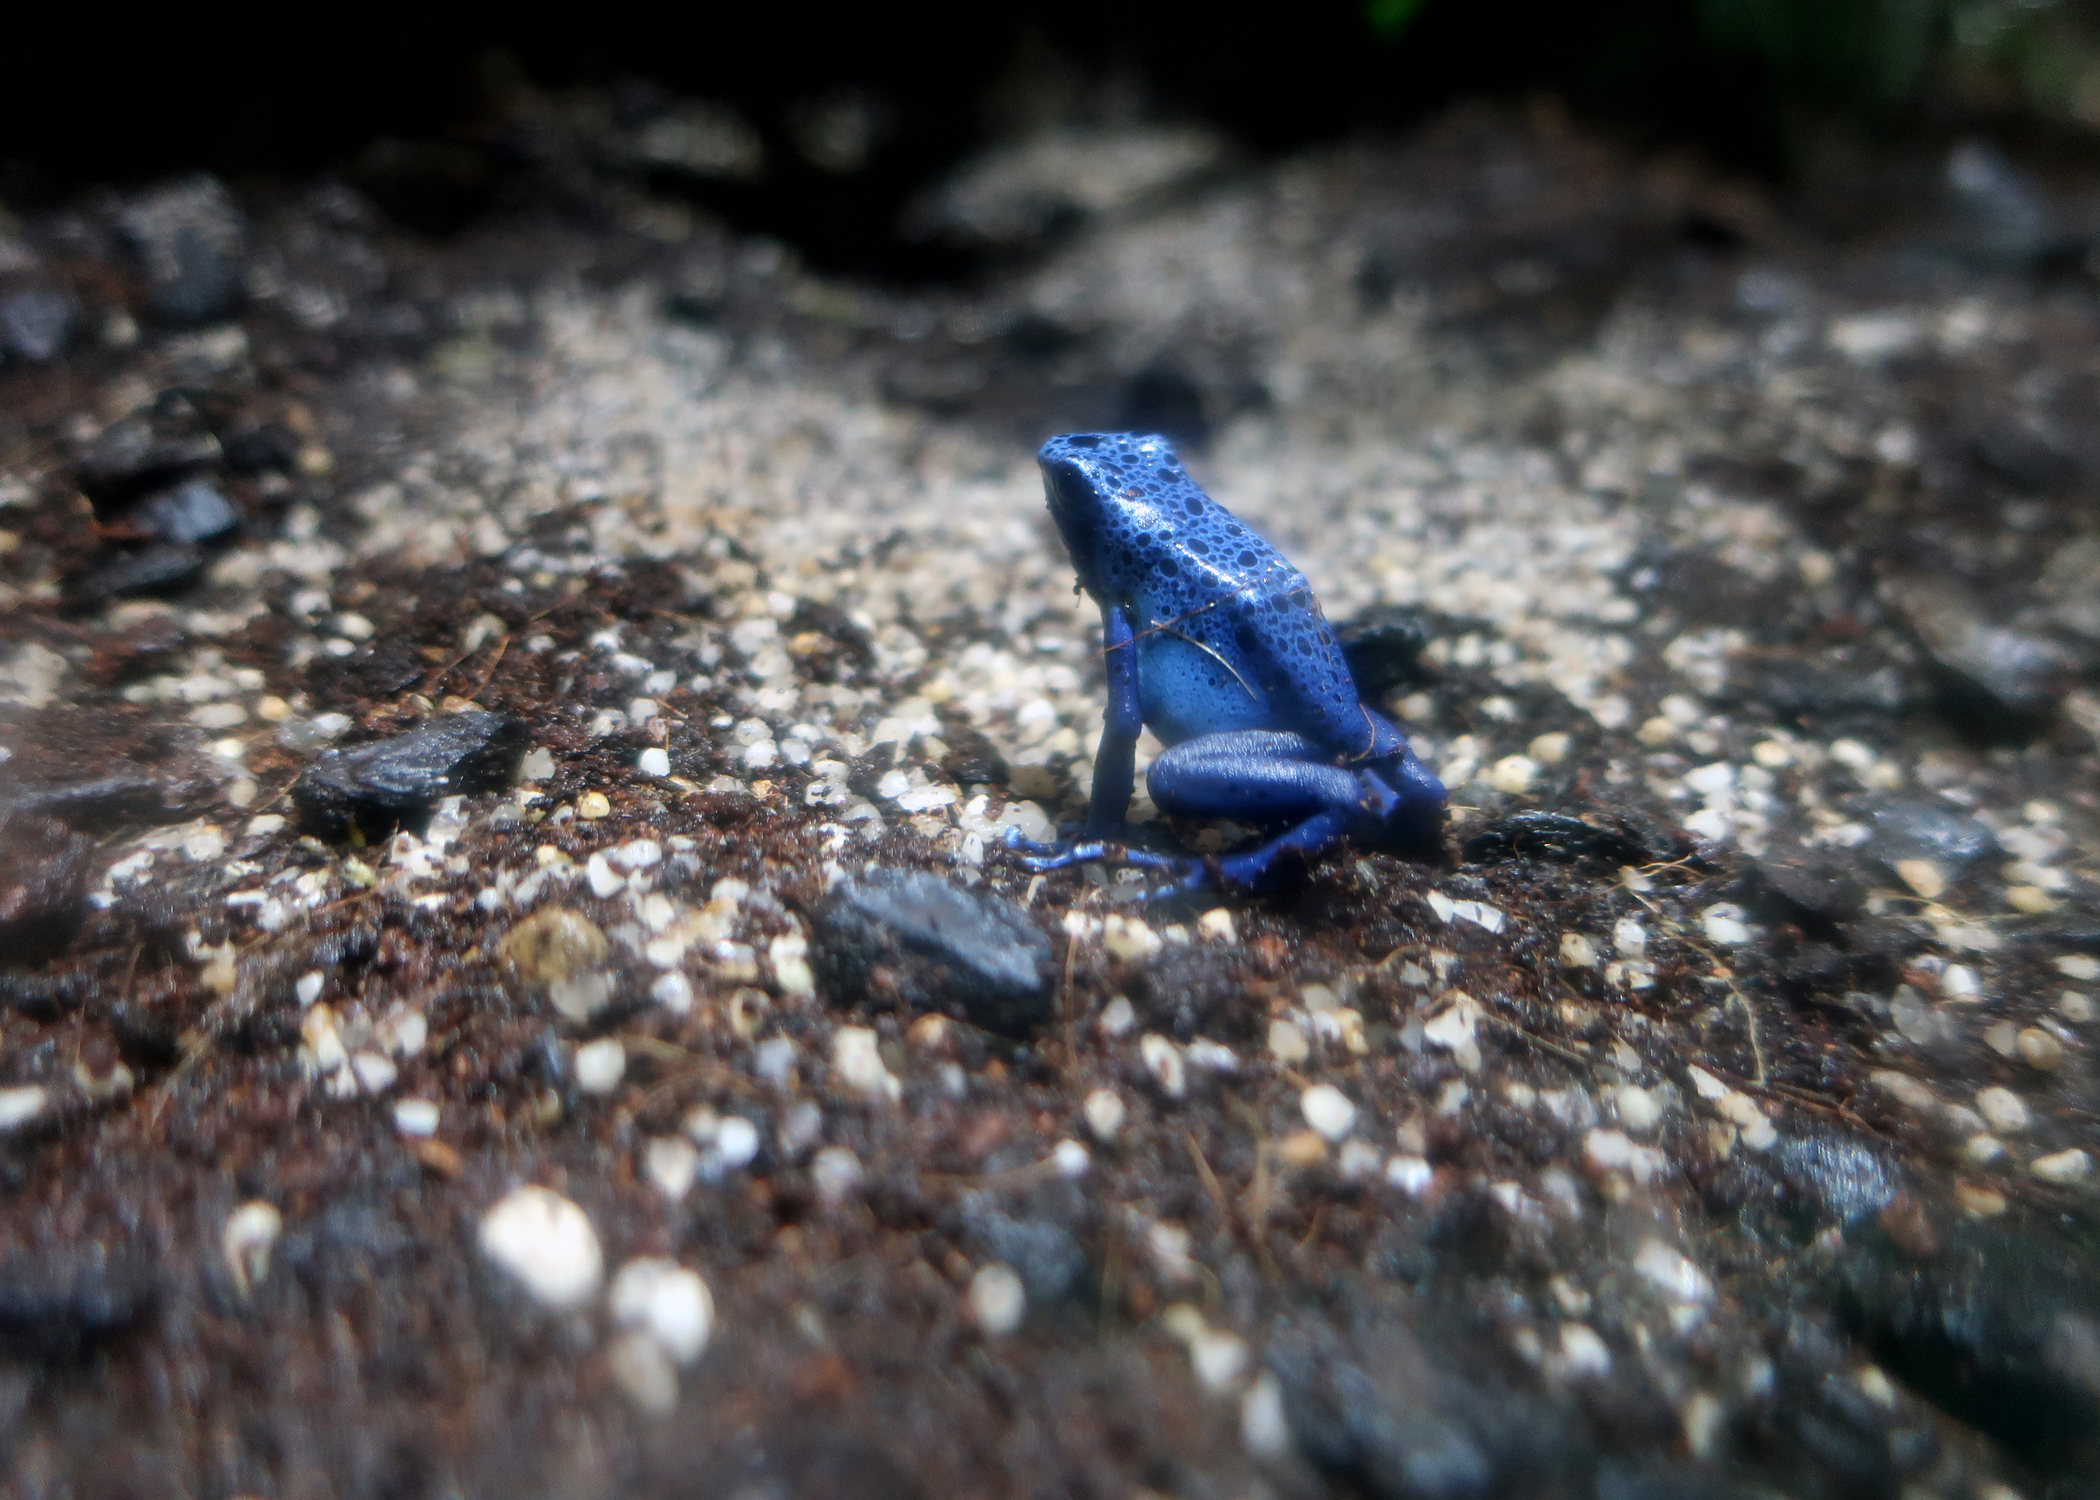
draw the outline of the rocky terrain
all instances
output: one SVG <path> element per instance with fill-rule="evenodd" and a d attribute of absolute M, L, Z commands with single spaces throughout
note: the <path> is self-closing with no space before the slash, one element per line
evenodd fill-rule
<path fill-rule="evenodd" d="M 0 1473 L 23 1496 L 1960 1496 L 2100 1495 L 2097 749 L 2100 745 L 2100 178 L 1980 144 L 1829 168 L 1783 198 L 1680 159 L 1635 157 L 1539 109 L 1462 111 L 1417 134 L 1252 161 L 1199 129 L 1057 130 L 990 151 L 923 195 L 909 227 L 973 268 L 967 280 L 898 288 L 826 274 L 695 204 L 757 148 L 722 109 L 686 103 L 615 118 L 585 97 L 522 114 L 507 189 L 463 231 L 418 236 L 339 181 L 239 189 L 195 176 L 0 221 Z M 1092 619 L 1044 513 L 1032 449 L 1049 432 L 1114 424 L 1173 433 L 1194 474 L 1309 574 L 1375 694 L 1454 791 L 1442 861 L 1338 848 L 1265 894 L 1162 907 L 1111 868 L 1029 877 L 1002 849 L 1078 814 L 1104 701 Z M 1224 849 L 1250 829 L 1156 827 L 1160 840 Z"/>

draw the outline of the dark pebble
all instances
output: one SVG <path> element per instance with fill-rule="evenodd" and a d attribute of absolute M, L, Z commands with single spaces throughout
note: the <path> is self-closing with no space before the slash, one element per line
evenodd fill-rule
<path fill-rule="evenodd" d="M 222 449 L 202 415 L 184 395 L 172 391 L 103 429 L 75 462 L 75 476 L 84 491 L 102 507 L 125 500 L 220 461 Z"/>
<path fill-rule="evenodd" d="M 203 568 L 207 555 L 193 543 L 165 542 L 135 548 L 105 552 L 66 580 L 64 596 L 67 607 L 73 610 L 93 609 L 112 599 L 155 594 L 174 590 L 192 579 Z"/>
<path fill-rule="evenodd" d="M 425 821 L 431 804 L 444 796 L 497 790 L 508 782 L 526 745 L 526 727 L 516 719 L 480 710 L 469 710 L 437 717 L 415 729 L 381 741 L 322 754 L 296 780 L 290 793 L 306 828 L 326 836 L 339 836 L 354 827 L 368 838 Z"/>
<path fill-rule="evenodd" d="M 71 936 L 83 916 L 94 845 L 57 821 L 31 814 L 0 816 L 0 961 L 29 959 L 53 950 Z"/>
<path fill-rule="evenodd" d="M 1965 1421 L 1982 1428 L 2042 1475 L 2066 1479 L 2100 1473 L 2100 1263 L 2065 1234 L 2039 1232 L 2016 1220 L 1980 1222 L 1950 1212 L 1936 1216 L 1929 1247 L 1875 1225 L 1849 1236 L 1838 1274 L 1842 1309 L 1897 1377 Z"/>
<path fill-rule="evenodd" d="M 2077 666 L 2056 643 L 1992 619 L 1975 596 L 1954 580 L 1935 575 L 1908 573 L 1891 575 L 1882 584 L 1883 597 L 1930 658 L 1940 678 L 1942 708 L 1961 729 L 1993 742 L 2021 743 L 2033 738 L 2049 721 Z"/>
<path fill-rule="evenodd" d="M 1589 859 L 1620 866 L 1648 864 L 1659 856 L 1631 828 L 1604 827 L 1564 814 L 1529 808 L 1491 822 L 1462 846 L 1467 862 L 1481 863 L 1526 858 L 1568 863 Z"/>
<path fill-rule="evenodd" d="M 1813 925 L 1841 922 L 1856 916 L 1863 907 L 1867 890 L 1844 855 L 1795 845 L 1777 845 L 1751 863 L 1750 878 L 1753 896 L 1766 898 L 1761 904 L 1776 906 L 1784 917 L 1808 919 Z"/>
<path fill-rule="evenodd" d="M 87 1245 L 16 1251 L 0 1261 L 0 1345 L 47 1358 L 71 1358 L 135 1324 L 155 1305 L 159 1290 L 150 1258 L 111 1249 L 98 1242 Z"/>
<path fill-rule="evenodd" d="M 1489 1494 L 1495 1475 L 1491 1458 L 1451 1405 L 1465 1390 L 1433 1368 L 1417 1341 L 1398 1325 L 1356 1332 L 1347 1338 L 1309 1318 L 1280 1331 L 1270 1344 L 1268 1364 L 1280 1383 L 1287 1422 L 1300 1451 L 1322 1475 L 1347 1482 L 1353 1492 L 1386 1500 L 1428 1500 Z"/>
<path fill-rule="evenodd" d="M 1069 1230 L 1046 1218 L 1014 1216 L 979 1201 L 966 1204 L 963 1210 L 966 1237 L 977 1258 L 1004 1262 L 1020 1277 L 1032 1307 L 1045 1308 L 1060 1302 L 1077 1287 L 1087 1268 L 1086 1254 Z"/>
<path fill-rule="evenodd" d="M 16 787 L 0 793 L 0 816 L 17 814 L 57 819 L 75 828 L 92 831 L 157 820 L 167 813 L 167 800 L 162 783 L 140 776 L 121 773 L 92 780 L 57 785 Z"/>
<path fill-rule="evenodd" d="M 295 434 L 281 424 L 265 423 L 222 432 L 221 437 L 226 468 L 236 474 L 251 474 L 269 471 L 286 472 L 294 467 L 301 446 Z"/>
<path fill-rule="evenodd" d="M 240 293 L 240 265 L 245 229 L 243 217 L 226 188 L 214 177 L 202 174 L 158 187 L 135 197 L 118 213 L 118 227 L 134 253 L 146 286 L 148 307 L 155 317 L 173 324 L 202 324 L 223 318 L 233 309 Z"/>
<path fill-rule="evenodd" d="M 1996 843 L 1988 827 L 1941 798 L 1889 796 L 1877 799 L 1870 807 L 1874 836 L 1870 847 L 1874 855 L 1893 868 L 1898 861 L 1923 858 L 1933 861 L 1950 879 L 1994 849 Z"/>
<path fill-rule="evenodd" d="M 1004 1035 L 1022 1035 L 1051 1015 L 1052 945 L 1015 904 L 997 896 L 962 890 L 933 873 L 874 869 L 835 888 L 816 913 L 814 959 L 826 996 L 838 1005 L 870 1004 L 936 1011 Z"/>
<path fill-rule="evenodd" d="M 211 479 L 195 476 L 147 498 L 138 506 L 137 519 L 164 541 L 172 543 L 199 543 L 224 536 L 239 524 L 239 516 L 227 497 Z"/>
<path fill-rule="evenodd" d="M 1733 670 L 1739 674 L 1733 685 L 1740 695 L 1765 703 L 1782 716 L 1795 722 L 1819 727 L 1882 720 L 1929 703 L 1929 694 L 1908 670 L 1871 646 L 1855 646 L 1810 653 L 1769 653 L 1750 656 Z"/>
<path fill-rule="evenodd" d="M 1776 1175 L 1794 1200 L 1812 1209 L 1819 1223 L 1849 1225 L 1880 1212 L 1898 1194 L 1901 1178 L 1884 1153 L 1865 1141 L 1839 1132 L 1811 1128 L 1782 1136 L 1771 1156 Z"/>
<path fill-rule="evenodd" d="M 12 359 L 32 363 L 47 363 L 61 354 L 71 333 L 75 310 L 71 299 L 53 288 L 31 285 L 0 295 L 0 351 Z"/>
<path fill-rule="evenodd" d="M 1415 606 L 1375 606 L 1336 628 L 1336 636 L 1361 697 L 1374 702 L 1395 688 L 1414 685 L 1427 677 L 1420 657 L 1435 635 L 1435 627 L 1427 611 Z"/>

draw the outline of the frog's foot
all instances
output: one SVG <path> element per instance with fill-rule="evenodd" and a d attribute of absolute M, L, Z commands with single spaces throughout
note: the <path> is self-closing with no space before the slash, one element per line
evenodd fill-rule
<path fill-rule="evenodd" d="M 1005 838 L 1005 847 L 1017 855 L 1022 865 L 1034 873 L 1042 873 L 1097 861 L 1113 861 L 1149 867 L 1149 862 L 1163 857 L 1132 848 L 1119 839 L 1081 832 L 1078 836 L 1045 842 L 1026 839 L 1010 825 Z"/>

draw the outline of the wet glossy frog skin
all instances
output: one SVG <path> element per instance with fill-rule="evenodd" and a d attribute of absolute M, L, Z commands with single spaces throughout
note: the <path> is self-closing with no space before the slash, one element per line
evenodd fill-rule
<path fill-rule="evenodd" d="M 1259 886 L 1286 857 L 1307 858 L 1342 837 L 1407 848 L 1435 845 L 1446 794 L 1392 723 L 1362 701 L 1336 640 L 1303 574 L 1190 480 L 1165 437 L 1127 433 L 1079 433 L 1052 437 L 1038 453 L 1049 505 L 1085 590 L 1101 606 L 1109 698 L 1086 824 L 1077 839 L 1054 845 L 1023 844 L 1030 869 L 1045 870 L 1113 856 L 1171 877 L 1153 896 Z M 1135 741 L 1146 726 L 1168 747 L 1147 771 L 1148 791 L 1163 812 L 1194 818 L 1226 818 L 1281 831 L 1253 850 L 1218 858 L 1175 857 L 1120 846 L 1133 789 Z"/>

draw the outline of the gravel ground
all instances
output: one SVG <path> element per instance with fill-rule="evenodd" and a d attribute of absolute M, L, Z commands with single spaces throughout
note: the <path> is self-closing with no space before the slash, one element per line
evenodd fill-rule
<path fill-rule="evenodd" d="M 825 276 L 696 210 L 661 170 L 734 161 L 735 129 L 691 108 L 622 134 L 575 101 L 534 114 L 509 204 L 441 243 L 396 232 L 340 183 L 237 194 L 203 177 L 0 223 L 0 1471 L 20 1495 L 2073 1496 L 2100 1493 L 2097 752 L 2100 730 L 2098 179 L 1965 144 L 1930 158 L 1855 163 L 1781 200 L 1678 159 L 1633 159 L 1555 115 L 1462 111 L 1414 137 L 1250 163 L 1199 131 L 1063 133 L 989 154 L 914 209 L 917 232 L 973 248 L 975 285 L 882 291 Z M 1104 697 L 1091 620 L 1043 508 L 1032 447 L 1052 430 L 1162 426 L 1208 488 L 1301 566 L 1454 801 L 1441 862 L 1337 848 L 1264 897 L 1147 908 L 1132 877 L 1096 867 L 1032 879 L 1000 850 L 1079 811 Z M 1154 830 L 1202 850 L 1248 836 L 1231 827 Z"/>

